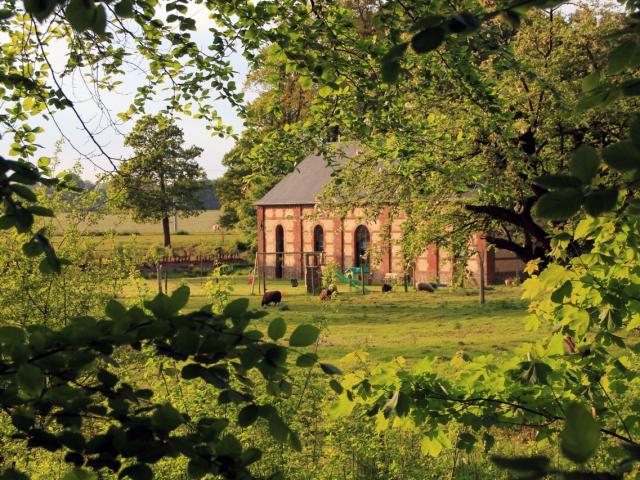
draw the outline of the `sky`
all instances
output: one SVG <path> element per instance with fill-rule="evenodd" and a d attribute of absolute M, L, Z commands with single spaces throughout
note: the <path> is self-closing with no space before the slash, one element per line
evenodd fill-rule
<path fill-rule="evenodd" d="M 37 141 L 41 148 L 36 157 L 43 156 L 52 157 L 58 145 L 60 150 L 56 157 L 59 162 L 57 170 L 69 169 L 79 162 L 82 168 L 82 177 L 91 180 L 104 171 L 112 171 L 112 167 L 106 158 L 95 158 L 90 161 L 81 154 L 94 155 L 97 149 L 83 130 L 79 121 L 69 108 L 56 115 L 56 122 L 40 119 L 30 119 L 28 123 L 32 126 L 38 125 L 44 128 L 44 133 L 39 134 Z M 92 97 L 91 93 L 80 76 L 66 77 L 63 83 L 63 89 L 69 98 L 73 100 L 83 120 L 92 126 L 92 130 L 101 132 L 95 136 L 108 155 L 117 158 L 126 158 L 131 152 L 123 144 L 125 134 L 132 128 L 134 122 L 128 122 L 117 131 L 112 128 L 105 128 L 106 122 Z M 179 118 L 178 123 L 184 132 L 186 146 L 196 145 L 202 148 L 203 152 L 198 160 L 209 178 L 217 178 L 223 175 L 225 169 L 221 162 L 224 154 L 232 148 L 235 142 L 233 138 L 219 138 L 206 130 L 204 121 L 190 118 Z M 142 76 L 132 71 L 123 77 L 117 92 L 102 92 L 99 99 L 112 114 L 127 110 Z M 225 124 L 233 127 L 235 133 L 241 133 L 243 124 L 234 108 L 225 101 L 220 100 L 211 102 Z M 198 29 L 193 35 L 193 40 L 202 45 L 207 45 L 210 24 L 203 6 L 190 15 L 196 20 Z M 248 70 L 248 63 L 240 53 L 232 53 L 230 57 L 231 64 L 234 69 L 236 83 L 242 90 Z M 60 70 L 66 59 L 66 47 L 62 44 L 51 48 L 50 58 L 55 70 Z M 13 136 L 6 136 L 1 131 L 0 153 L 7 156 Z M 249 100 L 256 96 L 253 92 L 247 91 L 244 99 Z M 153 105 L 147 111 L 152 114 Z M 5 39 L 0 39 L 4 43 Z"/>

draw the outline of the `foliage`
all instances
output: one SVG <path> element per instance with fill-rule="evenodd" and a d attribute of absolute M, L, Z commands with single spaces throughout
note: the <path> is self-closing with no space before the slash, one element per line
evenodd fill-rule
<path fill-rule="evenodd" d="M 299 447 L 297 436 L 283 421 L 271 405 L 254 403 L 254 385 L 246 376 L 252 371 L 260 372 L 266 385 L 275 384 L 282 390 L 287 386 L 286 347 L 261 339 L 262 334 L 251 329 L 251 320 L 261 317 L 266 313 L 246 311 L 246 300 L 237 300 L 227 305 L 221 314 L 212 314 L 210 308 L 184 315 L 178 314 L 189 299 L 189 289 L 183 286 L 170 296 L 160 295 L 145 303 L 146 310 L 136 307 L 127 308 L 112 300 L 107 305 L 105 318 L 77 317 L 59 331 L 39 324 L 25 329 L 15 326 L 3 326 L 0 330 L 2 365 L 2 410 L 11 416 L 17 438 L 26 439 L 31 447 L 66 452 L 65 460 L 73 465 L 98 470 L 107 469 L 135 479 L 149 471 L 149 466 L 166 456 L 184 455 L 189 458 L 189 475 L 196 478 L 214 472 L 226 478 L 252 478 L 247 467 L 260 458 L 260 452 L 251 448 L 245 449 L 233 435 L 225 433 L 229 419 L 208 417 L 192 425 L 188 412 L 181 412 L 171 405 L 154 403 L 152 391 L 124 383 L 109 370 L 110 357 L 127 346 L 138 350 L 146 345 L 153 347 L 154 355 L 185 362 L 181 375 L 186 380 L 199 379 L 219 389 L 218 402 L 243 406 L 238 419 L 241 426 L 247 427 L 260 418 L 265 418 L 275 439 Z M 312 327 L 299 326 L 289 340 L 290 345 L 306 346 L 314 342 Z"/>
<path fill-rule="evenodd" d="M 231 292 L 233 292 L 233 287 L 229 281 L 225 278 L 224 273 L 226 269 L 226 265 L 222 265 L 215 268 L 209 277 L 205 285 L 206 296 L 212 307 L 212 311 L 219 314 L 230 299 Z"/>
<path fill-rule="evenodd" d="M 183 132 L 174 122 L 164 116 L 146 116 L 140 119 L 130 134 L 126 137 L 125 144 L 133 148 L 135 156 L 121 164 L 117 174 L 109 180 L 109 196 L 114 205 L 131 213 L 135 221 L 162 220 L 166 246 L 170 245 L 169 217 L 179 215 L 188 217 L 203 212 L 203 206 L 198 196 L 203 187 L 205 176 L 204 171 L 195 160 L 203 150 L 193 146 L 186 149 L 182 146 L 184 142 Z"/>
<path fill-rule="evenodd" d="M 321 267 L 322 285 L 323 288 L 330 288 L 338 283 L 336 274 L 339 270 L 339 265 L 334 261 L 328 261 Z"/>

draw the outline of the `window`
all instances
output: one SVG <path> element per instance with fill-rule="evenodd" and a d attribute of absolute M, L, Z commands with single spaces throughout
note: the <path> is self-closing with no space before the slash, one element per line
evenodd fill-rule
<path fill-rule="evenodd" d="M 355 267 L 368 268 L 369 264 L 370 235 L 368 230 L 365 226 L 361 225 L 357 227 L 355 234 Z"/>
<path fill-rule="evenodd" d="M 314 229 L 313 234 L 313 246 L 314 252 L 324 252 L 324 238 L 323 229 L 320 225 L 316 225 Z"/>
<path fill-rule="evenodd" d="M 282 225 L 277 225 L 275 232 L 276 259 L 275 268 L 275 277 L 279 279 L 283 278 L 284 264 L 284 231 Z"/>

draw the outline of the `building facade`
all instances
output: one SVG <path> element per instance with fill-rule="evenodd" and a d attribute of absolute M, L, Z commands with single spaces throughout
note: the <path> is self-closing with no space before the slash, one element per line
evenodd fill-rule
<path fill-rule="evenodd" d="M 343 272 L 351 268 L 362 269 L 368 282 L 379 283 L 395 278 L 401 278 L 405 271 L 405 264 L 400 243 L 402 236 L 403 215 L 391 217 L 387 211 L 382 211 L 375 221 L 364 221 L 364 212 L 358 207 L 342 218 L 336 218 L 324 213 L 319 215 L 316 209 L 316 197 L 331 179 L 332 170 L 321 155 L 312 155 L 301 162 L 295 171 L 288 175 L 256 203 L 258 232 L 258 259 L 260 272 L 268 279 L 304 279 L 309 268 L 332 262 Z M 424 251 L 412 263 L 409 272 L 414 282 L 436 282 L 451 285 L 459 276 L 455 268 L 465 270 L 462 276 L 472 283 L 478 283 L 481 270 L 484 274 L 486 283 L 496 283 L 521 274 L 523 265 L 511 252 L 489 249 L 482 235 L 477 233 L 471 241 L 471 251 L 476 252 L 468 258 L 455 262 L 450 251 L 435 245 L 426 245 Z M 357 146 L 346 146 L 339 161 L 344 161 L 357 153 Z"/>

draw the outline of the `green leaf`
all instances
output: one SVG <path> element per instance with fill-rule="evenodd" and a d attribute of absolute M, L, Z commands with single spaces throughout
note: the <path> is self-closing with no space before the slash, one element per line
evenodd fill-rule
<path fill-rule="evenodd" d="M 414 36 L 411 41 L 411 44 L 414 51 L 419 54 L 423 54 L 436 49 L 441 45 L 444 40 L 446 34 L 444 28 L 437 26 L 432 26 L 423 30 Z"/>
<path fill-rule="evenodd" d="M 7 345 L 24 343 L 26 336 L 24 331 L 20 328 L 12 326 L 2 326 L 0 329 L 0 342 Z"/>
<path fill-rule="evenodd" d="M 610 145 L 604 149 L 603 154 L 604 161 L 610 166 L 616 170 L 624 172 L 640 168 L 640 151 L 635 147 L 631 141 L 625 141 Z"/>
<path fill-rule="evenodd" d="M 0 472 L 0 480 L 30 480 L 30 477 L 12 467 L 5 469 Z"/>
<path fill-rule="evenodd" d="M 152 416 L 152 424 L 154 429 L 159 432 L 166 434 L 174 430 L 184 423 L 184 420 L 180 412 L 169 404 L 164 404 L 156 409 Z"/>
<path fill-rule="evenodd" d="M 285 335 L 286 331 L 286 323 L 283 318 L 278 317 L 271 321 L 268 328 L 268 334 L 271 339 L 275 341 L 281 338 Z"/>
<path fill-rule="evenodd" d="M 520 472 L 531 472 L 529 473 L 537 472 L 542 473 L 546 472 L 550 462 L 550 459 L 544 456 L 518 457 L 512 457 L 492 456 L 491 459 L 495 464 L 502 468 Z"/>
<path fill-rule="evenodd" d="M 564 189 L 550 192 L 542 196 L 536 204 L 535 210 L 537 217 L 546 218 L 552 220 L 564 220 L 577 213 L 581 206 L 582 198 L 582 192 L 577 189 Z"/>
<path fill-rule="evenodd" d="M 126 308 L 120 303 L 115 300 L 111 299 L 107 303 L 105 310 L 106 315 L 113 320 L 123 320 L 128 318 L 128 312 Z"/>
<path fill-rule="evenodd" d="M 635 147 L 640 149 L 640 115 L 635 115 L 631 123 L 630 131 L 631 135 L 631 139 Z"/>
<path fill-rule="evenodd" d="M 11 415 L 12 423 L 18 429 L 23 431 L 27 431 L 33 427 L 35 423 L 35 415 L 32 409 L 24 406 L 19 406 L 13 411 Z"/>
<path fill-rule="evenodd" d="M 334 366 L 330 364 L 324 363 L 320 363 L 320 367 L 325 374 L 332 375 L 340 375 L 342 374 L 341 370 Z"/>
<path fill-rule="evenodd" d="M 344 390 L 342 386 L 339 382 L 334 379 L 332 379 L 329 383 L 330 388 L 336 393 L 340 396 Z"/>
<path fill-rule="evenodd" d="M 317 354 L 310 353 L 306 353 L 299 356 L 296 360 L 296 364 L 298 367 L 307 368 L 312 367 L 317 362 L 318 358 Z"/>
<path fill-rule="evenodd" d="M 289 434 L 289 429 L 285 422 L 281 418 L 277 413 L 274 413 L 268 417 L 269 426 L 269 430 L 274 439 L 278 441 L 283 443 L 287 442 Z"/>
<path fill-rule="evenodd" d="M 74 468 L 69 471 L 64 475 L 63 480 L 97 480 L 97 475 L 93 472 L 84 469 L 78 468 Z"/>
<path fill-rule="evenodd" d="M 33 239 L 27 242 L 22 245 L 22 249 L 24 253 L 27 257 L 34 257 L 39 255 L 43 253 L 43 249 L 40 243 L 37 240 Z"/>
<path fill-rule="evenodd" d="M 312 325 L 306 324 L 297 327 L 290 336 L 289 343 L 291 347 L 305 347 L 311 345 L 316 342 L 319 336 L 320 330 L 316 327 Z"/>
<path fill-rule="evenodd" d="M 582 183 L 577 177 L 570 176 L 564 175 L 545 175 L 533 178 L 533 183 L 546 189 L 555 190 L 567 188 L 577 188 L 581 187 Z"/>
<path fill-rule="evenodd" d="M 507 11 L 503 12 L 499 15 L 499 19 L 506 24 L 515 29 L 519 27 L 521 22 L 521 18 L 519 14 L 511 9 Z"/>
<path fill-rule="evenodd" d="M 65 11 L 66 18 L 74 29 L 79 32 L 83 32 L 93 25 L 96 18 L 96 7 L 92 0 L 70 0 Z"/>
<path fill-rule="evenodd" d="M 395 60 L 383 63 L 381 71 L 383 81 L 390 84 L 394 83 L 398 80 L 401 70 L 401 66 L 399 61 Z"/>
<path fill-rule="evenodd" d="M 129 18 L 134 16 L 133 0 L 122 0 L 116 4 L 114 8 L 114 13 L 122 18 Z"/>
<path fill-rule="evenodd" d="M 598 171 L 600 160 L 598 153 L 593 147 L 583 144 L 575 150 L 569 165 L 569 169 L 573 175 L 581 180 L 584 185 L 589 185 L 595 177 Z"/>
<path fill-rule="evenodd" d="M 582 83 L 582 88 L 584 93 L 589 93 L 594 90 L 599 86 L 600 82 L 600 71 L 594 71 L 589 75 L 583 78 Z"/>
<path fill-rule="evenodd" d="M 37 20 L 42 21 L 46 19 L 50 15 L 57 4 L 57 0 L 24 0 L 24 6 L 26 11 Z"/>
<path fill-rule="evenodd" d="M 562 453 L 569 459 L 577 463 L 584 463 L 594 455 L 598 447 L 600 439 L 600 431 L 597 423 L 586 407 L 581 404 L 573 401 L 565 410 L 565 426 L 560 435 Z"/>
<path fill-rule="evenodd" d="M 114 387 L 118 383 L 119 379 L 116 375 L 104 369 L 100 369 L 97 374 L 97 378 L 105 387 L 110 388 Z"/>
<path fill-rule="evenodd" d="M 24 364 L 16 371 L 16 381 L 23 392 L 30 398 L 36 398 L 40 396 L 44 387 L 44 377 L 41 370 L 37 366 L 30 364 Z"/>
<path fill-rule="evenodd" d="M 245 298 L 241 298 L 235 300 L 231 302 L 225 307 L 223 311 L 223 315 L 227 317 L 235 317 L 235 318 L 243 316 L 247 310 L 249 305 L 249 300 Z"/>
<path fill-rule="evenodd" d="M 238 423 L 240 427 L 245 428 L 253 424 L 257 419 L 259 415 L 259 407 L 255 405 L 247 405 L 239 411 L 238 418 Z"/>
<path fill-rule="evenodd" d="M 15 226 L 17 221 L 16 217 L 11 215 L 5 215 L 0 217 L 0 229 L 7 229 L 11 228 Z"/>
<path fill-rule="evenodd" d="M 609 55 L 607 69 L 609 75 L 614 75 L 621 72 L 629 66 L 634 56 L 634 53 L 637 48 L 636 42 L 627 41 L 612 50 Z"/>
<path fill-rule="evenodd" d="M 183 309 L 187 304 L 190 297 L 190 289 L 187 285 L 183 285 L 176 289 L 172 294 L 170 298 L 172 305 L 172 307 L 176 313 Z"/>
<path fill-rule="evenodd" d="M 198 350 L 200 339 L 200 335 L 195 331 L 188 327 L 184 327 L 179 330 L 171 342 L 171 347 L 177 352 L 186 355 L 194 354 Z"/>
<path fill-rule="evenodd" d="M 51 209 L 37 205 L 31 205 L 27 207 L 27 210 L 33 214 L 33 215 L 47 217 L 54 217 L 54 213 Z"/>
<path fill-rule="evenodd" d="M 119 479 L 125 478 L 129 478 L 133 480 L 153 480 L 153 472 L 149 466 L 143 463 L 139 463 L 129 466 L 122 470 L 118 476 Z"/>
<path fill-rule="evenodd" d="M 11 18 L 15 15 L 15 12 L 11 9 L 7 8 L 3 8 L 1 9 L 0 10 L 0 20 L 7 20 Z"/>
<path fill-rule="evenodd" d="M 598 216 L 615 208 L 618 196 L 618 189 L 615 187 L 610 187 L 597 190 L 586 195 L 584 203 L 585 209 L 590 216 Z"/>
<path fill-rule="evenodd" d="M 107 18 L 106 11 L 104 5 L 101 4 L 96 7 L 94 20 L 91 27 L 94 32 L 99 35 L 104 35 L 106 31 L 107 23 Z"/>
<path fill-rule="evenodd" d="M 37 197 L 35 193 L 31 189 L 26 186 L 19 184 L 11 184 L 10 187 L 16 194 L 25 199 L 33 202 L 37 201 Z"/>
<path fill-rule="evenodd" d="M 216 447 L 216 454 L 233 457 L 239 457 L 242 451 L 242 446 L 239 440 L 233 435 L 227 434 L 219 441 Z"/>

